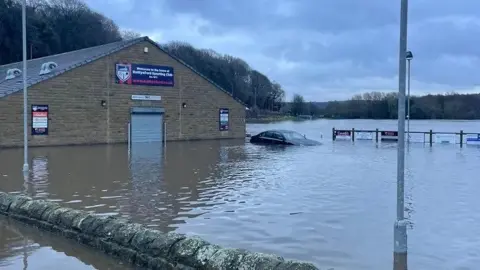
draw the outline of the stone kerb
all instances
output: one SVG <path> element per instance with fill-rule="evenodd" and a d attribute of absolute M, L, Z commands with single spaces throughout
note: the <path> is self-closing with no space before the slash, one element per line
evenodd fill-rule
<path fill-rule="evenodd" d="M 164 233 L 123 219 L 112 217 L 102 217 L 83 211 L 63 207 L 56 203 L 42 200 L 35 200 L 26 196 L 9 194 L 0 192 L 0 213 L 18 220 L 61 235 L 100 250 L 110 255 L 118 257 L 127 262 L 151 269 L 242 269 L 246 270 L 257 269 L 265 270 L 270 269 L 308 270 L 318 269 L 313 264 L 302 262 L 286 260 L 281 257 L 269 254 L 255 253 L 240 249 L 224 248 L 207 242 L 198 237 L 188 237 L 184 235 L 175 233 Z"/>

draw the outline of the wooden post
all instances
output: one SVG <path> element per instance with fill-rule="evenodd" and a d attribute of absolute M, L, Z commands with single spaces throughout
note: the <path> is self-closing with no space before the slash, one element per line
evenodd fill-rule
<path fill-rule="evenodd" d="M 434 131 L 430 130 L 429 135 L 429 143 L 431 147 L 433 144 L 433 132 Z"/>
<path fill-rule="evenodd" d="M 463 135 L 463 130 L 461 130 L 460 133 L 460 147 L 463 147 L 463 137 L 464 133 Z"/>
<path fill-rule="evenodd" d="M 356 129 L 352 128 L 351 139 L 353 141 L 355 141 L 355 130 Z"/>
<path fill-rule="evenodd" d="M 334 126 L 332 129 L 332 140 L 335 141 L 336 137 L 335 130 Z"/>
<path fill-rule="evenodd" d="M 375 135 L 375 139 L 378 144 L 379 139 L 379 135 L 378 132 L 379 132 L 378 128 L 376 128 Z"/>

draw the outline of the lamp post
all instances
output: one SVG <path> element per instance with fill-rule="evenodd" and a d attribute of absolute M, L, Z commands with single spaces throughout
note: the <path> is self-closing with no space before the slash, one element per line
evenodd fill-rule
<path fill-rule="evenodd" d="M 411 79 L 410 81 L 411 75 L 411 61 L 413 58 L 413 54 L 411 51 L 407 51 L 406 54 L 406 59 L 408 64 L 407 73 L 407 118 L 407 138 L 408 144 L 410 141 L 410 120 L 411 116 L 410 111 L 410 91 Z"/>
<path fill-rule="evenodd" d="M 24 145 L 24 156 L 23 173 L 27 173 L 29 169 L 28 160 L 28 141 L 27 118 L 27 95 L 28 97 L 27 88 L 27 58 L 26 25 L 26 0 L 22 0 L 22 23 L 23 45 L 23 84 L 24 106 Z"/>
<path fill-rule="evenodd" d="M 404 208 L 404 187 L 405 165 L 405 108 L 406 76 L 407 31 L 408 19 L 408 0 L 401 0 L 400 29 L 399 63 L 399 73 L 398 114 L 398 134 L 397 157 L 397 204 L 396 211 L 397 217 L 394 226 L 394 270 L 407 270 L 407 223 L 405 219 Z"/>

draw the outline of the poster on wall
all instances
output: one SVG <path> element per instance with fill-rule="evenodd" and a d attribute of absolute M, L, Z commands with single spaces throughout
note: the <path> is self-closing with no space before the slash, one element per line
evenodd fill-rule
<path fill-rule="evenodd" d="M 126 63 L 117 63 L 115 67 L 115 82 L 119 84 L 140 85 L 163 86 L 174 87 L 174 72 L 173 67 L 142 64 Z"/>
<path fill-rule="evenodd" d="M 219 129 L 220 131 L 224 131 L 229 130 L 229 109 L 223 108 L 219 110 Z"/>
<path fill-rule="evenodd" d="M 32 121 L 31 122 L 31 135 L 48 135 L 48 119 L 49 109 L 48 105 L 32 105 L 31 108 Z"/>

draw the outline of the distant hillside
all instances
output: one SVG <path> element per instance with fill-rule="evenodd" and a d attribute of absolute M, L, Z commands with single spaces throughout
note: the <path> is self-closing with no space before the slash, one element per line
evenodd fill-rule
<path fill-rule="evenodd" d="M 131 38 L 138 37 L 137 33 L 126 31 L 120 31 L 118 26 L 110 19 L 90 9 L 82 0 L 38 0 L 28 1 L 27 12 L 28 18 L 27 22 L 28 58 L 36 58 L 85 48 Z M 261 110 L 278 110 L 285 94 L 280 84 L 276 83 L 260 72 L 253 69 L 242 59 L 227 55 L 223 55 L 211 50 L 197 49 L 189 44 L 180 42 L 173 42 L 161 45 L 164 49 L 181 59 L 220 86 L 251 107 L 255 105 Z M 22 53 L 21 2 L 17 0 L 0 0 L 0 65 L 22 60 Z"/>
<path fill-rule="evenodd" d="M 421 96 L 413 96 L 411 99 L 411 119 L 480 119 L 480 94 L 460 94 L 452 93 L 443 95 L 442 94 Z M 390 93 L 372 92 L 354 96 L 351 100 L 343 101 L 333 101 L 329 102 L 322 112 L 325 116 L 335 118 L 350 118 L 373 119 L 398 119 L 398 100 L 397 93 Z"/>

